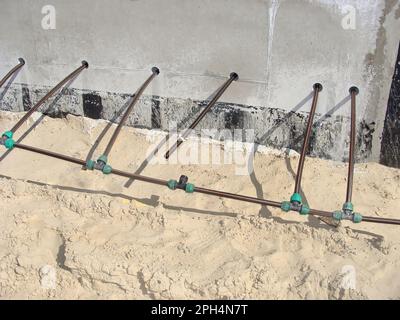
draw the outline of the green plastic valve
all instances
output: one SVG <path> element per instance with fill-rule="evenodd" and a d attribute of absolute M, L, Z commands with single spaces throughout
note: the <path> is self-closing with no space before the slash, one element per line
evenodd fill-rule
<path fill-rule="evenodd" d="M 358 213 L 353 213 L 353 222 L 356 223 L 360 223 L 362 220 L 362 215 Z"/>
<path fill-rule="evenodd" d="M 281 204 L 281 209 L 285 212 L 289 212 L 291 208 L 291 203 L 288 201 L 283 201 Z"/>
<path fill-rule="evenodd" d="M 89 170 L 93 170 L 95 165 L 95 161 L 90 159 L 88 160 L 87 160 L 86 164 L 86 168 Z"/>
<path fill-rule="evenodd" d="M 172 180 L 168 180 L 167 185 L 169 189 L 174 190 L 175 190 L 178 183 L 176 180 L 170 179 Z"/>
<path fill-rule="evenodd" d="M 300 194 L 299 193 L 295 193 L 291 196 L 290 201 L 291 203 L 295 202 L 302 203 L 302 198 Z"/>
<path fill-rule="evenodd" d="M 13 136 L 13 132 L 11 131 L 7 131 L 3 133 L 2 136 L 3 137 L 7 137 L 5 138 L 11 139 Z"/>
<path fill-rule="evenodd" d="M 103 174 L 110 174 L 112 171 L 112 167 L 109 165 L 104 165 L 104 167 L 102 169 Z"/>
<path fill-rule="evenodd" d="M 310 208 L 308 206 L 304 205 L 303 206 L 302 204 L 301 209 L 299 213 L 302 215 L 308 215 L 310 211 Z"/>
<path fill-rule="evenodd" d="M 185 191 L 188 193 L 193 193 L 194 191 L 194 185 L 190 183 L 187 183 L 185 187 Z"/>

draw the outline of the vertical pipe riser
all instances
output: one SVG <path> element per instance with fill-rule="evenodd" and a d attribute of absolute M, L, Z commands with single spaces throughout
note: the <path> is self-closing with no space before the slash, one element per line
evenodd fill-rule
<path fill-rule="evenodd" d="M 0 88 L 5 84 L 7 80 L 11 77 L 20 69 L 25 65 L 25 60 L 23 58 L 19 58 L 19 64 L 17 65 L 8 72 L 0 81 Z"/>
<path fill-rule="evenodd" d="M 180 138 L 183 139 L 187 137 L 191 129 L 192 130 L 196 128 L 196 127 L 204 117 L 211 109 L 222 95 L 227 89 L 233 81 L 237 81 L 239 78 L 238 74 L 234 72 L 230 73 L 230 77 L 225 83 L 222 87 L 207 105 L 203 110 L 196 118 L 193 122 L 188 128 L 190 130 L 185 130 L 181 136 Z M 164 157 L 168 159 L 173 152 L 176 151 L 183 142 L 182 140 L 177 140 L 174 144 L 166 153 Z"/>
<path fill-rule="evenodd" d="M 158 68 L 154 67 L 150 70 L 152 71 L 152 75 L 146 80 L 135 94 L 131 102 L 125 111 L 118 125 L 109 141 L 103 154 L 103 155 L 107 157 L 111 151 L 112 148 L 120 132 L 120 131 L 127 120 L 135 105 L 144 91 L 151 82 L 160 72 Z"/>
<path fill-rule="evenodd" d="M 306 129 L 305 136 L 302 147 L 296 175 L 295 182 L 294 192 L 291 197 L 289 201 L 283 201 L 281 204 L 281 210 L 286 212 L 290 211 L 294 211 L 298 212 L 302 215 L 310 214 L 310 209 L 307 205 L 303 204 L 302 197 L 300 193 L 301 189 L 301 182 L 305 158 L 308 149 L 314 117 L 317 105 L 319 92 L 323 89 L 322 85 L 319 83 L 315 83 L 313 86 L 313 98 Z"/>
<path fill-rule="evenodd" d="M 82 65 L 71 73 L 65 78 L 60 82 L 52 89 L 37 103 L 18 121 L 10 131 L 14 133 L 16 132 L 23 123 L 27 121 L 27 120 L 31 115 L 34 112 L 45 102 L 52 96 L 65 84 L 71 79 L 77 76 L 81 71 L 85 69 L 89 66 L 87 62 L 86 61 L 82 61 Z"/>
<path fill-rule="evenodd" d="M 356 96 L 359 92 L 358 88 L 353 86 L 349 90 L 351 98 L 351 117 L 350 140 L 349 152 L 348 173 L 347 185 L 346 196 L 346 202 L 351 204 L 352 199 L 353 177 L 354 173 L 355 153 L 356 128 Z"/>
<path fill-rule="evenodd" d="M 313 86 L 314 92 L 312 104 L 308 120 L 305 136 L 303 143 L 299 161 L 296 177 L 295 183 L 294 194 L 300 194 L 301 186 L 301 182 L 304 165 L 306 154 L 309 147 L 309 142 L 311 134 L 313 122 L 314 117 L 317 105 L 319 92 L 321 92 L 323 88 L 320 83 L 315 83 Z"/>

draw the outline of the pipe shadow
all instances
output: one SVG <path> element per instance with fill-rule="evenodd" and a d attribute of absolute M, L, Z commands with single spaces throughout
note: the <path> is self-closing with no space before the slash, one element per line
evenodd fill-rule
<path fill-rule="evenodd" d="M 52 100 L 48 106 L 45 109 L 42 113 L 45 115 L 47 115 L 51 116 L 50 111 L 53 110 L 54 110 L 54 108 L 60 100 L 61 99 L 63 98 L 68 91 L 73 82 L 75 81 L 78 76 L 77 74 L 76 76 L 70 79 L 60 90 L 54 97 L 53 100 L 51 97 L 48 99 L 52 99 Z"/>
<path fill-rule="evenodd" d="M 143 162 L 139 166 L 134 173 L 138 175 L 142 173 L 151 161 L 158 153 L 162 148 L 174 135 L 169 132 L 167 134 L 157 145 L 149 154 Z M 223 83 L 219 88 L 214 91 L 207 99 L 203 101 L 198 103 L 194 111 L 186 116 L 176 127 L 172 129 L 172 133 L 177 132 L 179 127 L 180 128 L 185 125 L 187 128 L 187 124 L 192 117 L 193 119 L 193 115 L 199 113 L 200 109 L 208 104 L 208 102 L 214 98 L 224 85 Z M 129 178 L 123 187 L 129 188 L 131 186 L 135 179 Z"/>
<path fill-rule="evenodd" d="M 157 154 L 165 143 L 169 140 L 170 134 L 169 132 L 158 144 L 146 158 L 135 171 L 134 174 L 141 174 L 143 171 L 151 161 Z M 124 187 L 128 188 L 131 186 L 135 179 L 131 178 L 129 178 L 124 185 Z"/>
<path fill-rule="evenodd" d="M 20 68 L 13 74 L 7 82 L 7 83 L 4 87 L 4 88 L 0 94 L 0 103 L 1 103 L 4 97 L 17 76 L 20 72 L 22 68 Z"/>
<path fill-rule="evenodd" d="M 224 216 L 233 218 L 237 217 L 237 213 L 231 212 L 224 212 L 216 211 L 204 210 L 195 208 L 191 208 L 185 207 L 175 206 L 163 204 L 163 208 L 164 208 L 168 210 L 181 211 L 190 212 L 194 213 L 211 215 L 218 216 Z"/>
<path fill-rule="evenodd" d="M 204 104 L 208 104 L 218 93 L 225 85 L 226 81 L 220 86 L 206 99 L 201 102 Z"/>
<path fill-rule="evenodd" d="M 116 197 L 128 200 L 134 200 L 149 206 L 156 207 L 159 205 L 159 196 L 153 195 L 149 198 L 138 198 L 130 196 L 120 193 L 113 193 L 108 191 L 102 190 L 98 190 L 82 188 L 66 186 L 59 185 L 55 184 L 51 184 L 33 180 L 20 180 L 28 183 L 39 186 L 46 186 L 51 188 L 58 189 L 64 191 L 69 191 L 88 194 L 92 194 L 103 195 L 112 197 Z M 0 174 L 0 178 L 3 178 L 11 180 L 17 180 L 13 178 L 5 175 Z M 19 180 L 21 179 L 16 179 Z"/>
<path fill-rule="evenodd" d="M 87 189 L 53 184 L 46 183 L 33 180 L 27 180 L 17 179 L 1 174 L 0 177 L 9 180 L 18 180 L 38 186 L 44 186 L 59 190 L 90 194 L 103 195 L 125 199 L 131 201 L 133 200 L 146 205 L 154 207 L 158 207 L 160 203 L 160 197 L 155 195 L 151 195 L 150 198 L 138 198 L 119 193 L 113 193 L 108 191 L 102 190 Z M 238 214 L 231 212 L 224 212 L 205 210 L 194 208 L 183 207 L 167 205 L 162 203 L 163 208 L 168 210 L 181 211 L 217 216 L 223 216 L 232 218 L 236 218 Z M 369 238 L 366 240 L 375 248 L 381 251 L 381 245 L 384 240 L 383 236 L 374 233 L 361 230 L 352 229 L 355 233 L 361 234 Z M 288 221 L 275 216 L 274 221 L 287 224 L 301 224 L 304 222 Z M 331 230 L 331 228 L 325 228 Z"/>
<path fill-rule="evenodd" d="M 113 193 L 108 191 L 74 187 L 55 184 L 51 184 L 33 180 L 26 180 L 16 179 L 6 175 L 0 174 L 0 178 L 4 178 L 10 180 L 19 180 L 31 184 L 43 187 L 44 186 L 64 191 L 68 191 L 89 194 L 103 195 L 113 197 L 125 199 L 131 201 L 133 200 L 152 207 L 157 207 L 160 203 L 160 196 L 156 195 L 151 195 L 150 198 L 139 198 L 120 193 Z M 236 217 L 238 215 L 235 213 L 231 213 L 198 209 L 194 208 L 181 207 L 162 204 L 163 208 L 168 210 L 181 211 L 203 214 L 218 216 Z"/>
<path fill-rule="evenodd" d="M 86 162 L 91 159 L 93 158 L 93 156 L 99 145 L 109 130 L 112 126 L 128 107 L 132 100 L 134 99 L 135 95 L 134 95 L 124 103 L 122 106 L 114 115 L 111 120 L 106 123 L 106 125 L 99 135 L 90 149 L 86 157 Z M 86 167 L 82 165 L 82 169 L 86 169 Z"/>
<path fill-rule="evenodd" d="M 165 144 L 169 142 L 171 138 L 175 136 L 178 131 L 178 128 L 180 128 L 186 124 L 192 117 L 194 114 L 198 113 L 198 112 L 202 106 L 198 103 L 196 110 L 189 114 L 176 126 L 170 131 L 167 134 L 157 145 L 149 154 L 146 158 L 139 166 L 134 173 L 135 174 L 141 174 L 145 169 L 151 161 L 158 153 L 159 151 L 163 151 L 162 148 Z M 130 177 L 124 185 L 124 187 L 129 188 L 135 180 L 135 179 L 131 178 Z"/>
<path fill-rule="evenodd" d="M 280 125 L 286 121 L 291 117 L 310 100 L 312 99 L 313 95 L 313 91 L 312 91 L 304 98 L 293 108 L 282 118 L 277 120 L 277 124 L 266 132 L 258 141 L 262 141 L 273 133 L 276 129 L 280 127 Z M 264 195 L 263 186 L 257 178 L 254 168 L 254 158 L 257 151 L 260 145 L 255 143 L 251 152 L 254 155 L 250 159 L 251 162 L 248 163 L 248 169 L 250 173 L 250 179 L 256 190 L 257 198 L 264 199 Z M 268 207 L 262 204 L 259 214 L 261 217 L 268 218 L 277 219 L 272 214 Z M 284 220 L 279 218 L 283 222 L 287 222 Z"/>
<path fill-rule="evenodd" d="M 112 125 L 114 123 L 118 125 L 117 122 L 118 118 L 124 113 L 125 113 L 129 106 L 135 98 L 138 92 L 139 90 L 140 92 L 141 87 L 139 87 L 136 91 L 122 106 L 107 123 L 106 127 L 103 129 L 99 136 L 96 140 L 94 144 L 89 151 L 86 160 L 87 161 L 91 159 L 98 146 Z M 132 114 L 128 114 L 126 121 L 128 121 L 129 117 Z M 104 153 L 106 151 L 103 151 L 103 155 Z M 133 114 L 133 109 L 132 112 Z"/>
<path fill-rule="evenodd" d="M 201 101 L 198 101 L 197 103 L 194 111 L 186 116 L 179 124 L 180 125 L 176 127 L 176 129 L 181 128 L 184 126 L 186 129 L 192 123 L 194 119 L 193 118 L 195 114 L 199 115 L 201 113 L 201 109 L 205 108 L 212 99 L 217 95 L 220 90 L 224 87 L 225 83 L 224 83 L 219 87 L 207 98 Z M 214 106 L 215 108 L 218 102 L 217 100 Z M 193 120 L 190 122 L 189 124 L 189 120 Z M 208 112 L 211 112 L 212 108 L 211 110 Z"/>
<path fill-rule="evenodd" d="M 371 245 L 371 246 L 380 251 L 382 251 L 382 242 L 383 244 L 385 239 L 384 236 L 380 235 L 374 233 L 361 230 L 352 229 L 354 232 L 370 238 L 367 239 L 367 240 Z"/>

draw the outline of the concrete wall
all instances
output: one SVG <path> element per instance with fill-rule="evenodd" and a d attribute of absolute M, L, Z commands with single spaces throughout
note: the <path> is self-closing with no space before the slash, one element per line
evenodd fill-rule
<path fill-rule="evenodd" d="M 0 74 L 5 74 L 22 56 L 28 63 L 19 74 L 2 102 L 2 109 L 22 110 L 76 67 L 86 58 L 90 65 L 72 85 L 68 96 L 61 99 L 58 107 L 79 114 L 84 114 L 84 99 L 93 99 L 101 104 L 100 117 L 115 120 L 115 113 L 148 76 L 153 65 L 160 67 L 161 74 L 150 86 L 130 123 L 152 128 L 167 129 L 169 123 L 181 120 L 199 110 L 195 102 L 207 99 L 224 81 L 232 70 L 241 76 L 225 93 L 213 113 L 204 120 L 202 127 L 255 128 L 258 142 L 279 147 L 288 146 L 298 149 L 311 101 L 309 94 L 315 81 L 325 85 L 318 104 L 318 113 L 324 118 L 317 124 L 312 149 L 313 155 L 335 159 L 346 158 L 349 107 L 348 88 L 352 85 L 358 85 L 359 160 L 379 160 L 380 136 L 382 132 L 391 78 L 399 40 L 400 20 L 400 2 L 393 0 L 209 0 L 73 0 L 69 1 L 55 0 L 1 0 L 0 5 Z M 52 4 L 56 10 L 56 30 L 42 29 L 42 6 Z M 347 4 L 355 8 L 355 29 L 345 29 L 342 24 L 348 13 L 342 11 Z M 70 107 L 60 105 L 67 101 Z"/>

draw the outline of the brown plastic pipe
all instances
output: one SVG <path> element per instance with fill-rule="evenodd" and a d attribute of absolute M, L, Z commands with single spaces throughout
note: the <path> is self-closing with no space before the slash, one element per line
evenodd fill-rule
<path fill-rule="evenodd" d="M 279 208 L 282 203 L 248 196 L 229 193 L 221 191 L 198 187 L 194 187 L 194 192 L 196 192 L 235 200 L 253 203 Z M 28 151 L 48 156 L 76 164 L 82 166 L 86 165 L 86 161 L 50 151 L 26 145 L 18 143 L 15 143 L 14 147 Z M 126 172 L 116 169 L 112 169 L 111 173 L 116 175 L 141 181 L 164 186 L 167 186 L 168 181 L 164 180 Z M 376 223 L 400 225 L 400 220 L 396 219 L 392 219 L 375 217 L 363 217 L 362 221 Z M 309 215 L 331 217 L 333 213 L 320 210 L 310 209 Z"/>
<path fill-rule="evenodd" d="M 19 64 L 18 64 L 9 71 L 0 81 L 0 87 L 2 87 L 11 76 L 21 68 L 22 68 L 23 65 L 25 65 L 25 62 L 23 58 L 19 58 Z"/>
<path fill-rule="evenodd" d="M 22 124 L 29 118 L 31 114 L 37 110 L 41 105 L 53 95 L 65 84 L 71 79 L 78 75 L 82 70 L 88 68 L 88 62 L 84 61 L 82 61 L 82 65 L 70 74 L 59 83 L 52 89 L 31 108 L 14 126 L 10 131 L 14 134 Z"/>
<path fill-rule="evenodd" d="M 323 88 L 320 83 L 316 83 L 312 86 L 314 91 L 311 109 L 309 115 L 305 136 L 302 147 L 298 166 L 297 171 L 295 183 L 294 193 L 300 193 L 301 186 L 301 182 L 305 159 L 306 154 L 308 149 L 312 128 L 313 121 L 316 109 L 318 98 L 319 93 Z"/>
<path fill-rule="evenodd" d="M 217 196 L 227 198 L 248 202 L 280 208 L 281 204 L 278 202 L 240 195 L 204 188 L 199 187 L 195 187 L 194 192 Z M 50 151 L 39 148 L 26 145 L 16 142 L 14 147 L 17 148 L 36 153 L 55 158 L 76 164 L 82 166 L 86 166 L 86 161 L 68 156 Z M 111 173 L 128 178 L 141 181 L 160 185 L 167 186 L 168 181 L 164 180 L 126 172 L 113 168 Z"/>
<path fill-rule="evenodd" d="M 151 68 L 152 74 L 143 84 L 135 94 L 134 97 L 127 108 L 122 117 L 122 118 L 114 132 L 110 140 L 107 145 L 105 150 L 103 154 L 106 156 L 108 156 L 123 126 L 137 101 L 138 101 L 140 97 L 146 88 L 153 79 L 156 76 L 160 73 L 159 69 L 156 67 Z"/>
<path fill-rule="evenodd" d="M 356 135 L 356 96 L 359 92 L 359 88 L 352 86 L 349 90 L 351 97 L 351 117 L 350 140 L 349 155 L 348 174 L 347 185 L 346 198 L 346 202 L 349 203 L 352 201 L 353 177 L 354 171 L 354 155 Z"/>
<path fill-rule="evenodd" d="M 230 75 L 230 77 L 212 99 L 189 127 L 188 129 L 183 132 L 181 136 L 170 149 L 166 152 L 165 157 L 167 160 L 173 152 L 183 143 L 183 139 L 187 137 L 190 132 L 190 130 L 193 130 L 210 110 L 226 90 L 232 82 L 238 80 L 239 77 L 237 73 L 233 72 Z"/>

